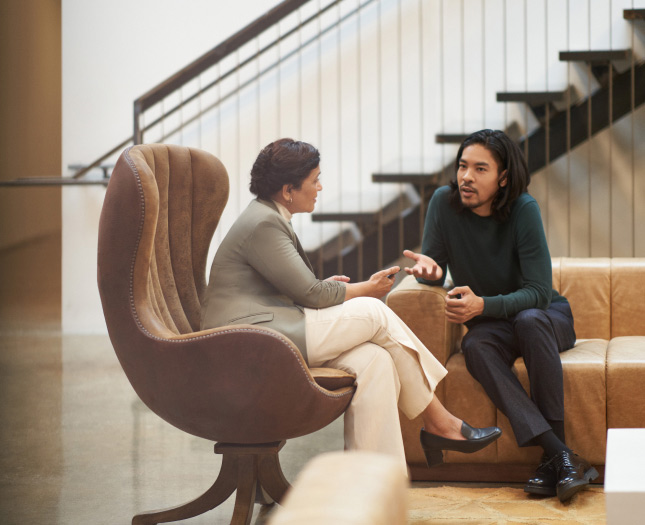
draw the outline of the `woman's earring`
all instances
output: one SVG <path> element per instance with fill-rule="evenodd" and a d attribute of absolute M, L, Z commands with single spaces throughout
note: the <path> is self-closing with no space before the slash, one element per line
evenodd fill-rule
<path fill-rule="evenodd" d="M 290 197 L 289 202 L 291 204 L 293 200 L 292 197 Z"/>

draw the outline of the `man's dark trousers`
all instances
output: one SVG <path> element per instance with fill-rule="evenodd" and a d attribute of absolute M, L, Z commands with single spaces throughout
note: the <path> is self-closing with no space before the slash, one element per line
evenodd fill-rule
<path fill-rule="evenodd" d="M 461 343 L 468 371 L 482 386 L 498 409 L 507 416 L 511 424 L 519 446 L 532 445 L 531 440 L 537 436 L 552 429 L 550 422 L 558 422 L 563 429 L 564 413 L 563 375 L 559 353 L 572 347 L 576 339 L 572 314 L 568 302 L 553 303 L 547 310 L 535 309 L 525 310 L 508 319 L 481 319 L 468 323 L 469 330 Z M 530 398 L 526 392 L 511 369 L 517 357 L 523 357 L 527 370 L 530 383 Z"/>

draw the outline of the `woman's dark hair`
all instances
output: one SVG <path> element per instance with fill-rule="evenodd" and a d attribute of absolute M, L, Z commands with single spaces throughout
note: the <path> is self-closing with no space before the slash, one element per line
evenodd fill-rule
<path fill-rule="evenodd" d="M 261 150 L 251 170 L 250 192 L 263 199 L 269 199 L 286 184 L 292 184 L 294 188 L 299 189 L 302 183 L 320 163 L 320 155 L 318 150 L 310 144 L 288 138 L 282 138 L 271 143 Z"/>
<path fill-rule="evenodd" d="M 492 217 L 500 222 L 506 220 L 510 214 L 512 204 L 521 194 L 527 191 L 530 179 L 526 160 L 519 146 L 502 131 L 498 130 L 485 129 L 473 133 L 464 140 L 459 149 L 455 164 L 455 172 L 458 171 L 464 149 L 472 145 L 480 144 L 492 154 L 499 168 L 498 175 L 506 170 L 506 186 L 500 186 L 491 205 Z M 450 181 L 451 191 L 450 203 L 457 210 L 461 212 L 465 209 L 461 201 L 456 174 L 454 179 Z"/>

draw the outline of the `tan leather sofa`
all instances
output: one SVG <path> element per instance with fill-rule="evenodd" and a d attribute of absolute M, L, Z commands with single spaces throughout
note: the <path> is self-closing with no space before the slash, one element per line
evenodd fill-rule
<path fill-rule="evenodd" d="M 565 410 L 565 433 L 570 447 L 604 472 L 607 428 L 645 427 L 645 277 L 645 258 L 553 258 L 553 287 L 569 299 L 573 311 L 577 338 L 575 347 L 561 354 L 564 376 Z M 475 426 L 499 426 L 503 431 L 502 437 L 494 444 L 474 454 L 444 452 L 444 464 L 428 469 L 419 442 L 420 417 L 412 421 L 400 414 L 407 460 L 413 480 L 476 481 L 522 482 L 529 478 L 542 455 L 539 447 L 518 448 L 508 420 L 490 401 L 482 388 L 467 371 L 459 343 L 466 327 L 446 322 L 444 315 L 445 289 L 420 284 L 408 275 L 388 296 L 387 303 L 408 325 L 441 362 L 445 365 L 449 373 L 438 387 L 437 395 L 451 412 Z M 527 373 L 522 359 L 517 359 L 514 369 L 528 392 Z"/>

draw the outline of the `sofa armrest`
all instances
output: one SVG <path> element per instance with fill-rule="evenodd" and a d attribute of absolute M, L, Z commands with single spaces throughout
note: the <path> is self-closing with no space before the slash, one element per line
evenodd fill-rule
<path fill-rule="evenodd" d="M 387 296 L 386 303 L 407 325 L 438 360 L 445 366 L 451 354 L 458 350 L 461 339 L 462 325 L 447 322 L 445 315 L 445 301 L 446 291 L 443 287 L 425 285 L 417 282 L 413 276 L 408 275 Z"/>

